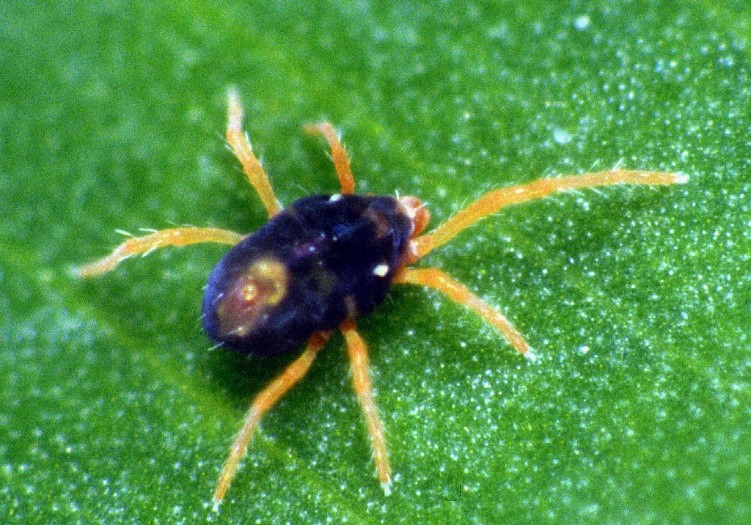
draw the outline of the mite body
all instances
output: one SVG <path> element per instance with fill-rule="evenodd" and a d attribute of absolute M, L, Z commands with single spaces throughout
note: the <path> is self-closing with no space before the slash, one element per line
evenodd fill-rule
<path fill-rule="evenodd" d="M 334 329 L 344 321 L 370 312 L 383 301 L 392 283 L 395 273 L 406 263 L 408 243 L 414 227 L 407 210 L 394 196 L 335 195 L 302 198 L 284 209 L 258 230 L 246 237 L 223 257 L 210 276 L 203 303 L 203 320 L 206 331 L 211 338 L 225 347 L 241 353 L 262 356 L 281 354 L 299 348 L 314 332 Z"/>
<path fill-rule="evenodd" d="M 372 394 L 366 345 L 357 331 L 354 318 L 368 313 L 382 302 L 392 284 L 409 284 L 433 288 L 476 314 L 499 331 L 519 353 L 534 361 L 530 346 L 503 314 L 474 295 L 468 288 L 437 268 L 417 268 L 410 266 L 485 217 L 507 206 L 539 199 L 556 192 L 579 188 L 628 184 L 663 185 L 687 182 L 686 175 L 644 171 L 614 170 L 538 180 L 524 184 L 497 189 L 483 195 L 429 233 L 421 234 L 429 221 L 429 212 L 416 197 L 365 196 L 353 195 L 355 183 L 348 158 L 332 126 L 326 122 L 307 127 L 308 132 L 323 136 L 329 144 L 342 193 L 302 198 L 282 211 L 267 177 L 242 130 L 242 109 L 237 93 L 230 92 L 227 140 L 269 214 L 269 222 L 248 236 L 216 228 L 172 228 L 128 239 L 108 256 L 78 269 L 80 276 L 92 276 L 110 271 L 126 258 L 167 246 L 183 246 L 206 242 L 221 243 L 233 246 L 211 273 L 203 302 L 203 321 L 207 333 L 219 346 L 248 355 L 267 356 L 289 352 L 307 342 L 305 350 L 273 381 L 255 397 L 222 470 L 213 497 L 217 506 L 224 498 L 250 440 L 262 416 L 304 375 L 335 329 L 343 334 L 351 365 L 354 390 L 361 406 L 372 445 L 377 476 L 387 494 L 390 488 L 391 475 L 383 426 Z"/>

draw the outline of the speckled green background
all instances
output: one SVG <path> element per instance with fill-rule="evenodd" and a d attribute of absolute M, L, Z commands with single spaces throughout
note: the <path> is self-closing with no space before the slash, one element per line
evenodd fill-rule
<path fill-rule="evenodd" d="M 465 2 L 301 2 L 92 1 L 33 2 L 6 0 L 0 6 L 0 517 L 3 523 L 437 523 L 751 523 L 751 285 L 751 91 L 749 37 L 751 13 L 746 2 Z M 226 451 L 251 398 L 286 362 L 247 360 L 210 348 L 198 321 L 204 279 L 226 248 L 216 245 L 164 251 L 128 263 L 101 279 L 81 282 L 68 273 L 73 265 L 104 254 L 121 240 L 115 229 L 161 228 L 177 224 L 211 225 L 249 232 L 263 223 L 265 213 L 223 145 L 227 85 L 238 85 L 248 108 L 248 128 L 282 201 L 338 188 L 322 144 L 301 134 L 301 123 L 327 117 L 343 131 L 361 191 L 420 195 L 439 222 L 487 189 L 556 174 L 620 166 L 683 171 L 693 177 L 687 186 L 660 189 L 622 188 L 568 195 L 510 209 L 472 229 L 422 263 L 444 268 L 508 314 L 537 350 L 539 363 L 529 364 L 481 321 L 435 294 L 402 287 L 359 326 L 372 348 L 372 369 L 396 475 L 391 497 L 385 498 L 374 477 L 368 442 L 351 386 L 341 338 L 335 338 L 304 381 L 266 419 L 219 515 L 211 513 L 209 499 Z"/>

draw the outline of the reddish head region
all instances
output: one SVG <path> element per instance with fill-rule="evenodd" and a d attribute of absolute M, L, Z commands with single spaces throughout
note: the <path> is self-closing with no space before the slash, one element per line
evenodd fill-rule
<path fill-rule="evenodd" d="M 308 197 L 298 200 L 272 218 L 267 224 L 245 238 L 225 255 L 210 275 L 203 302 L 203 320 L 206 331 L 213 340 L 226 348 L 245 354 L 268 356 L 286 353 L 299 347 L 315 332 L 334 329 L 344 321 L 369 313 L 383 301 L 397 272 L 407 262 L 409 241 L 415 227 L 412 215 L 414 210 L 392 196 L 337 195 Z"/>

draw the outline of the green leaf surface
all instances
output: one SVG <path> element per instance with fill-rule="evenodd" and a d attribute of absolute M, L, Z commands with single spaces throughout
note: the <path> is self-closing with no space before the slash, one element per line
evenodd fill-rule
<path fill-rule="evenodd" d="M 0 520 L 4 523 L 586 523 L 751 523 L 751 98 L 750 10 L 746 2 L 309 2 L 31 2 L 7 0 L 0 5 L 0 400 Z M 341 337 L 335 337 L 304 380 L 266 417 L 223 506 L 213 513 L 210 495 L 231 441 L 253 396 L 289 359 L 257 360 L 213 349 L 200 328 L 199 307 L 206 276 L 227 248 L 214 246 L 161 250 L 95 280 L 77 279 L 70 268 L 108 253 L 126 231 L 186 224 L 252 231 L 264 223 L 264 210 L 224 145 L 225 92 L 236 84 L 246 104 L 248 130 L 282 202 L 338 188 L 322 142 L 302 135 L 300 124 L 327 117 L 343 132 L 361 192 L 414 194 L 427 201 L 435 225 L 489 189 L 547 176 L 614 167 L 678 171 L 691 175 L 688 185 L 656 189 L 624 187 L 563 195 L 515 207 L 484 221 L 419 264 L 443 268 L 507 314 L 532 344 L 540 360 L 533 364 L 517 356 L 499 335 L 468 312 L 433 292 L 398 286 L 380 309 L 358 323 L 371 349 L 372 373 L 395 473 L 392 495 L 385 497 L 374 476 L 370 448 L 354 395 Z"/>

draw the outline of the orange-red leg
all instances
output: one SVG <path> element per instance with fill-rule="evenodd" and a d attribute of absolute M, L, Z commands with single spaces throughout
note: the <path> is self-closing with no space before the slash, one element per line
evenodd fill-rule
<path fill-rule="evenodd" d="M 517 329 L 512 325 L 504 315 L 475 296 L 466 286 L 452 278 L 439 269 L 433 268 L 403 268 L 395 277 L 394 284 L 410 284 L 421 285 L 433 288 L 443 293 L 456 302 L 469 308 L 496 328 L 509 342 L 514 348 L 526 357 L 534 361 L 536 357 L 527 342 Z"/>
<path fill-rule="evenodd" d="M 231 231 L 214 228 L 190 228 L 177 228 L 161 230 L 141 237 L 132 237 L 117 247 L 110 255 L 78 268 L 76 273 L 83 277 L 93 277 L 111 271 L 123 260 L 138 254 L 147 254 L 156 249 L 168 246 L 184 246 L 198 243 L 211 242 L 232 245 L 237 244 L 244 236 Z"/>
<path fill-rule="evenodd" d="M 323 136 L 329 144 L 336 172 L 341 184 L 343 194 L 350 194 L 354 192 L 355 188 L 355 184 L 354 177 L 351 171 L 350 162 L 349 158 L 338 137 L 335 128 L 328 122 L 325 121 L 317 124 L 309 124 L 304 127 L 305 131 L 310 134 Z"/>
<path fill-rule="evenodd" d="M 384 427 L 379 417 L 377 407 L 373 398 L 372 389 L 368 366 L 368 351 L 365 343 L 357 331 L 353 319 L 340 324 L 340 329 L 345 338 L 350 360 L 354 389 L 365 417 L 366 424 L 373 448 L 374 460 L 378 478 L 385 493 L 389 495 L 391 477 L 386 444 Z"/>
<path fill-rule="evenodd" d="M 271 408 L 300 380 L 305 376 L 318 353 L 325 345 L 331 334 L 330 332 L 318 332 L 311 337 L 305 351 L 265 388 L 255 397 L 247 414 L 243 425 L 232 446 L 219 478 L 213 498 L 215 505 L 219 505 L 223 500 L 239 465 L 246 452 L 248 445 L 257 426 L 264 414 Z"/>
<path fill-rule="evenodd" d="M 571 189 L 622 184 L 667 185 L 687 182 L 688 177 L 682 174 L 657 172 L 622 170 L 607 171 L 555 178 L 541 179 L 525 184 L 501 188 L 485 194 L 429 233 L 418 237 L 412 241 L 411 263 L 420 258 L 434 249 L 446 243 L 462 231 L 484 217 L 495 213 L 503 207 L 545 197 L 552 193 Z"/>
<path fill-rule="evenodd" d="M 242 129 L 243 110 L 237 90 L 231 89 L 228 93 L 228 125 L 226 133 L 226 139 L 242 166 L 245 174 L 255 189 L 268 213 L 270 218 L 281 210 L 281 206 L 276 197 L 266 173 L 258 160 L 253 153 L 250 142 Z"/>

